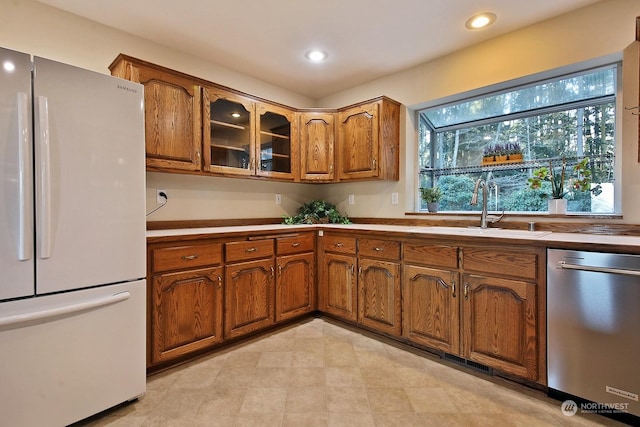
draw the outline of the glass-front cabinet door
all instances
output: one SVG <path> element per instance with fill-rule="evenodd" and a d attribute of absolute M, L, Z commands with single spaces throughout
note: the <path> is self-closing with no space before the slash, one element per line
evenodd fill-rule
<path fill-rule="evenodd" d="M 255 152 L 254 119 L 254 102 L 241 96 L 220 89 L 204 87 L 203 94 L 204 119 L 203 124 L 204 158 L 204 167 L 207 171 L 236 175 L 254 175 L 256 168 Z"/>
<path fill-rule="evenodd" d="M 294 148 L 295 124 L 295 112 L 277 106 L 259 103 L 256 107 L 257 129 L 256 135 L 258 152 L 255 156 L 259 159 L 258 164 L 257 175 L 292 180 L 294 176 L 294 167 L 296 155 Z"/>

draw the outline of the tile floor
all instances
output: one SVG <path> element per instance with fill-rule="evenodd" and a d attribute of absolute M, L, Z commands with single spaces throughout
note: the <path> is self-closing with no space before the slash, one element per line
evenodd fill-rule
<path fill-rule="evenodd" d="M 187 364 L 149 377 L 146 394 L 137 402 L 107 413 L 84 424 L 90 426 L 276 426 L 280 427 L 349 426 L 524 426 L 618 426 L 622 424 L 597 415 L 563 416 L 559 402 L 548 398 L 544 393 L 443 365 L 430 356 L 424 357 L 322 319 L 313 319 L 198 359 Z"/>

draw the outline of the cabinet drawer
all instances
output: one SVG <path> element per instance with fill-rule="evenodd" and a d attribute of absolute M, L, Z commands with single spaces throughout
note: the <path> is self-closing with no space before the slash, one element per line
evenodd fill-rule
<path fill-rule="evenodd" d="M 173 270 L 181 270 L 211 265 L 217 265 L 222 263 L 222 243 L 190 245 L 152 249 L 152 271 L 157 272 Z"/>
<path fill-rule="evenodd" d="M 270 257 L 274 255 L 274 246 L 273 239 L 267 239 L 263 240 L 243 241 L 226 243 L 225 248 L 226 262 L 232 262 L 256 259 Z"/>
<path fill-rule="evenodd" d="M 329 235 L 325 234 L 322 239 L 322 243 L 324 251 L 329 252 L 348 254 L 356 254 L 356 238 L 352 237 L 342 236 Z"/>
<path fill-rule="evenodd" d="M 404 243 L 403 255 L 405 263 L 410 264 L 417 264 L 435 266 L 456 269 L 458 268 L 458 248 L 454 246 L 435 245 L 414 243 Z"/>
<path fill-rule="evenodd" d="M 358 239 L 358 254 L 362 256 L 392 260 L 400 260 L 400 243 L 396 241 L 373 239 Z"/>
<path fill-rule="evenodd" d="M 297 236 L 276 238 L 276 251 L 278 255 L 283 255 L 307 252 L 311 252 L 314 251 L 314 239 L 312 233 L 305 233 Z"/>
<path fill-rule="evenodd" d="M 462 266 L 465 271 L 472 271 L 486 273 L 497 274 L 533 280 L 537 279 L 537 269 L 538 257 L 535 251 L 524 248 L 504 248 L 488 247 L 468 248 L 463 248 Z"/>

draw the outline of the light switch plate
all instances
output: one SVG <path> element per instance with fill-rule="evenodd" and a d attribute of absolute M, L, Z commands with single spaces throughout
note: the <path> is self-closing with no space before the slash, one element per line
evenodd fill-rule
<path fill-rule="evenodd" d="M 399 203 L 398 196 L 398 192 L 392 192 L 391 197 L 391 202 L 393 205 L 397 205 Z"/>
<path fill-rule="evenodd" d="M 348 204 L 350 205 L 354 205 L 355 203 L 355 195 L 353 194 L 349 194 L 348 197 Z"/>

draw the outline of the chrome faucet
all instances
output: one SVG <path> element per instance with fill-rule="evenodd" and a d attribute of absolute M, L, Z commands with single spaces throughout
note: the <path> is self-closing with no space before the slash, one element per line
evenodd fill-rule
<path fill-rule="evenodd" d="M 472 197 L 470 203 L 471 206 L 476 206 L 478 202 L 478 191 L 481 186 L 482 188 L 482 209 L 480 221 L 480 228 L 484 229 L 488 228 L 488 223 L 495 223 L 501 220 L 504 216 L 504 210 L 499 217 L 489 217 L 488 212 L 488 191 L 487 184 L 484 179 L 481 178 L 476 181 Z"/>

